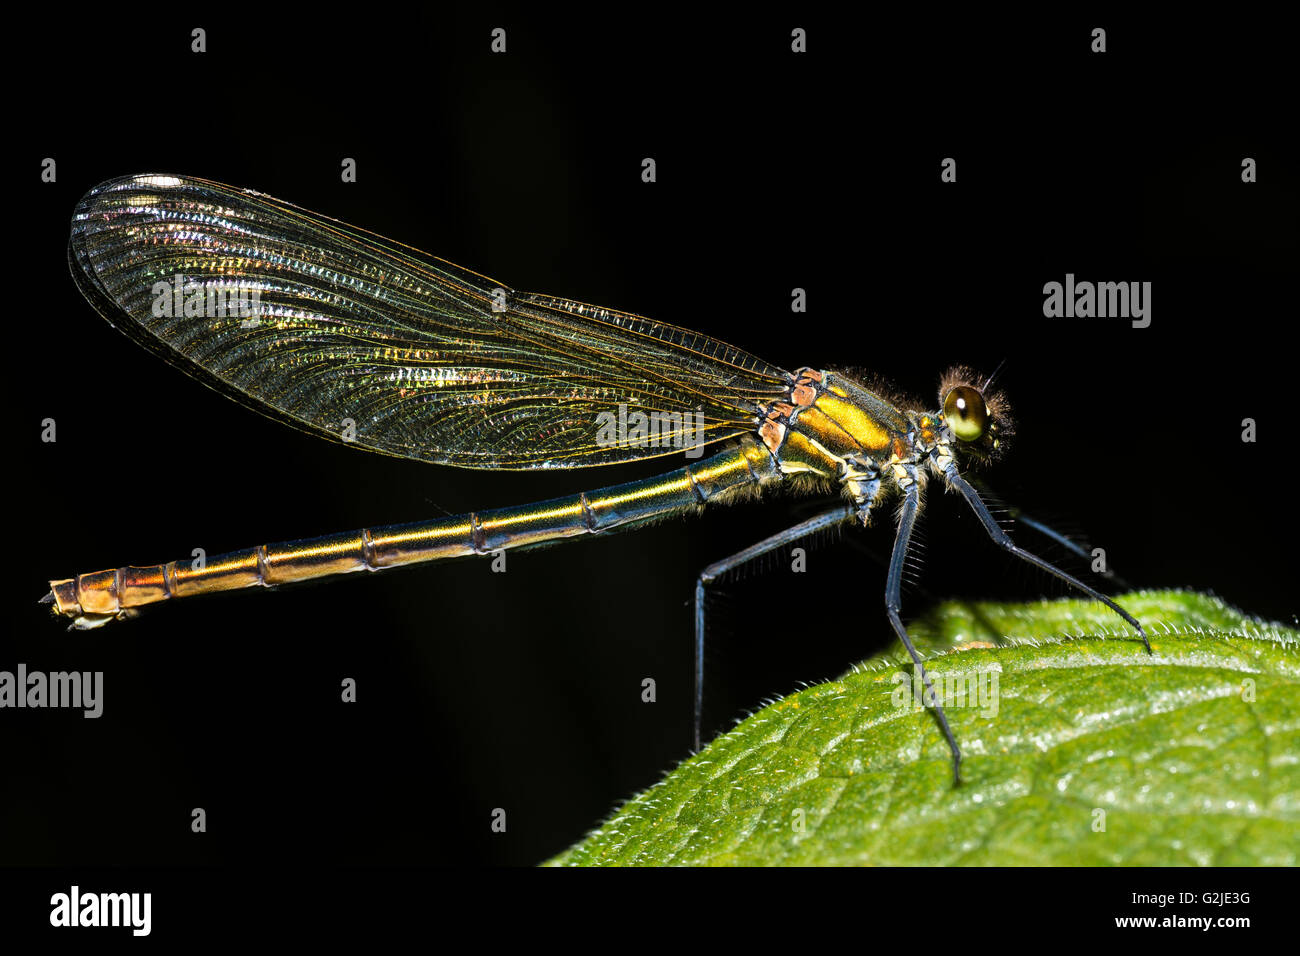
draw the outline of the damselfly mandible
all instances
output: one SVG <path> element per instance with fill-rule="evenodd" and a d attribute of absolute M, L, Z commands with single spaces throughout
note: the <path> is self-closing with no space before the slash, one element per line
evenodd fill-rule
<path fill-rule="evenodd" d="M 163 600 L 521 548 L 628 526 L 733 500 L 750 491 L 801 478 L 799 490 L 830 498 L 823 512 L 702 571 L 695 590 L 695 720 L 697 749 L 702 708 L 706 588 L 722 573 L 842 521 L 868 525 L 897 499 L 897 529 L 884 592 L 887 617 L 923 679 L 927 702 L 951 747 L 955 779 L 960 780 L 960 749 L 900 616 L 902 574 L 928 476 L 966 500 L 995 543 L 1112 608 L 1149 644 L 1138 622 L 1108 597 L 1013 543 L 959 469 L 964 461 L 994 458 L 1008 429 L 1004 401 L 984 382 L 958 369 L 944 378 L 937 411 L 912 410 L 836 372 L 803 367 L 791 373 L 710 337 L 641 317 L 540 294 L 519 293 L 465 269 L 259 193 L 186 176 L 140 175 L 111 180 L 88 192 L 75 211 L 69 249 L 71 270 L 83 294 L 111 324 L 201 381 L 269 416 L 318 435 L 388 455 L 477 469 L 565 469 L 612 464 L 716 446 L 712 455 L 656 477 L 523 506 L 256 547 L 191 563 L 118 568 L 51 582 L 46 601 L 75 628 L 92 628 Z"/>

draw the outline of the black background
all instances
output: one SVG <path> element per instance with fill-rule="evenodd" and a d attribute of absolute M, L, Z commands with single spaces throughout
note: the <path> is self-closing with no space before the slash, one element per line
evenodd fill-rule
<path fill-rule="evenodd" d="M 806 514 L 787 498 L 741 506 L 628 534 L 509 557 L 505 575 L 480 560 L 177 604 L 86 634 L 68 634 L 36 604 L 47 578 L 337 531 L 527 502 L 654 474 L 662 463 L 559 474 L 481 473 L 380 458 L 297 433 L 206 390 L 117 334 L 80 299 L 64 263 L 69 217 L 77 198 L 101 180 L 132 172 L 181 172 L 257 189 L 477 269 L 510 285 L 629 310 L 714 335 L 781 365 L 868 369 L 933 406 L 941 372 L 957 362 L 1000 373 L 1019 426 L 1011 452 L 986 478 L 1002 497 L 1099 545 L 1135 586 L 1209 589 L 1253 614 L 1293 622 L 1296 161 L 1281 84 L 1280 29 L 1105 19 L 1110 51 L 1088 52 L 1094 17 L 898 21 L 780 13 L 670 18 L 653 12 L 548 20 L 488 8 L 387 15 L 368 22 L 158 14 L 12 38 L 40 53 L 46 86 L 23 91 L 10 183 L 24 210 L 10 266 L 11 501 L 5 668 L 104 670 L 105 716 L 92 722 L 73 712 L 7 711 L 4 863 L 52 864 L 536 863 L 560 851 L 690 752 L 691 596 L 697 571 Z M 817 543 L 804 576 L 770 562 L 722 588 L 711 619 L 709 731 L 714 734 L 767 698 L 831 676 L 892 642 L 882 604 L 888 529 Z M 936 493 L 925 515 L 925 590 L 935 595 L 1027 599 L 1065 591 L 993 549 L 971 517 Z M 1043 318 L 1043 285 L 1070 272 L 1081 279 L 1153 282 L 1153 324 Z M 789 53 L 791 26 L 809 30 L 809 53 Z M 1077 570 L 1077 562 L 1021 532 L 1022 541 Z M 192 26 L 207 27 L 207 54 L 188 52 Z M 359 703 L 338 702 L 343 677 L 359 681 Z M 494 26 L 508 30 L 508 54 L 488 52 Z M 808 289 L 808 313 L 789 312 L 793 287 Z M 957 184 L 938 181 L 942 158 L 958 160 Z M 191 808 L 207 809 L 208 833 L 190 833 Z M 1258 160 L 1259 183 L 1241 184 L 1241 160 Z M 357 159 L 358 183 L 339 182 L 342 158 Z M 56 184 L 38 180 L 45 156 L 59 161 Z M 642 678 L 657 679 L 658 703 L 641 703 Z M 44 418 L 58 421 L 58 443 L 39 441 Z M 1240 441 L 1244 417 L 1258 421 L 1258 443 Z M 508 833 L 489 830 L 495 807 L 507 809 Z M 658 182 L 641 182 L 642 158 L 657 160 Z M 907 610 L 924 611 L 930 595 L 912 590 Z"/>

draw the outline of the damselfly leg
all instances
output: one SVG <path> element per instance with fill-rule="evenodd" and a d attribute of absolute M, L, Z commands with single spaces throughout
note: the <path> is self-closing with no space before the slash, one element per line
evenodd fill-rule
<path fill-rule="evenodd" d="M 1084 547 L 1060 532 L 1015 508 L 1010 508 L 1007 513 L 1017 524 L 1025 526 L 1054 541 L 1072 553 L 1086 561 L 1090 561 L 1094 558 Z M 1128 591 L 1130 587 L 1127 581 L 1115 573 L 1107 566 L 1097 573 L 1116 587 Z"/>
<path fill-rule="evenodd" d="M 963 496 L 995 543 L 1017 557 L 1049 573 L 1105 605 L 1118 614 L 1138 632 L 1148 653 L 1153 653 L 1147 635 L 1139 622 L 1131 615 L 1111 599 L 1064 571 L 1015 544 L 1008 534 L 1000 527 L 972 485 L 956 472 L 954 467 L 945 472 L 950 487 Z"/>
<path fill-rule="evenodd" d="M 900 618 L 902 575 L 919 508 L 920 492 L 919 484 L 914 480 L 906 487 L 886 585 L 886 609 L 892 627 L 911 657 L 924 686 L 924 702 L 933 712 L 949 745 L 953 759 L 954 784 L 960 785 L 961 750 L 950 728 L 941 702 L 934 691 L 930 677 Z"/>
<path fill-rule="evenodd" d="M 706 588 L 720 577 L 755 559 L 792 543 L 801 538 L 852 519 L 854 508 L 846 503 L 836 506 L 737 553 L 710 565 L 701 572 L 697 580 L 694 605 L 695 640 L 694 745 L 697 752 L 701 747 L 704 689 L 704 657 Z"/>

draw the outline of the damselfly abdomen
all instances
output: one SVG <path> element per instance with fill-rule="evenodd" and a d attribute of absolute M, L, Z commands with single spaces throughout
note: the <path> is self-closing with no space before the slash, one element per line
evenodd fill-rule
<path fill-rule="evenodd" d="M 823 528 L 845 521 L 869 525 L 890 501 L 902 499 L 885 592 L 886 616 L 911 656 L 960 772 L 960 751 L 900 616 L 902 572 L 928 476 L 963 496 L 996 543 L 1114 609 L 1146 640 L 1138 621 L 1101 593 L 1014 544 L 961 473 L 962 462 L 996 458 L 1008 429 L 1004 402 L 987 382 L 959 369 L 944 378 L 936 411 L 916 410 L 835 372 L 803 367 L 791 373 L 709 337 L 674 326 L 561 298 L 516 292 L 481 275 L 258 193 L 189 177 L 142 175 L 108 181 L 84 196 L 75 213 L 69 250 L 72 272 L 85 296 L 111 323 L 196 378 L 271 417 L 330 439 L 395 456 L 478 469 L 570 469 L 685 453 L 690 463 L 660 476 L 531 505 L 256 547 L 195 562 L 119 568 L 52 581 L 47 601 L 76 628 L 95 627 L 160 601 L 254 586 L 267 586 L 531 546 L 689 512 L 794 478 L 809 477 L 800 489 L 831 498 L 820 514 L 702 571 L 695 593 L 697 747 L 702 703 L 705 590 L 720 574 Z"/>

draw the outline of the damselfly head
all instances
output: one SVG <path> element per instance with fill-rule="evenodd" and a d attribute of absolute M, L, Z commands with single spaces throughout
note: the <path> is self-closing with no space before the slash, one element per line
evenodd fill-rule
<path fill-rule="evenodd" d="M 1013 432 L 1009 406 L 1001 392 L 990 388 L 992 377 L 986 379 L 967 368 L 957 367 L 948 371 L 943 378 L 939 395 L 940 409 L 935 415 L 952 433 L 963 450 L 972 451 L 980 458 L 997 458 L 1005 449 L 1007 440 Z"/>

